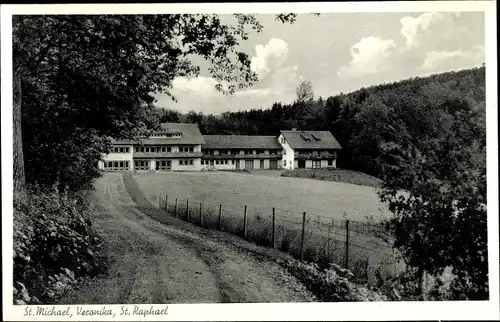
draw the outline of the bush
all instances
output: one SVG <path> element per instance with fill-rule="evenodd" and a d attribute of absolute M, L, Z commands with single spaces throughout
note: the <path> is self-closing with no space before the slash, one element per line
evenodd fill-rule
<path fill-rule="evenodd" d="M 285 261 L 280 263 L 294 276 L 298 279 L 313 293 L 322 301 L 329 302 L 367 301 L 386 301 L 389 299 L 385 296 L 360 285 L 357 285 L 351 281 L 356 277 L 348 269 L 343 269 L 339 266 L 335 264 L 330 264 L 326 269 L 321 269 L 317 264 L 307 263 L 302 263 L 298 261 Z"/>
<path fill-rule="evenodd" d="M 30 201 L 29 206 L 14 205 L 14 242 L 13 246 L 14 272 L 14 299 L 16 304 L 53 303 L 81 277 L 97 274 L 103 266 L 103 258 L 99 255 L 100 239 L 92 227 L 89 217 L 90 208 L 84 193 L 60 193 L 55 190 L 48 193 L 42 191 L 36 186 L 29 189 Z"/>

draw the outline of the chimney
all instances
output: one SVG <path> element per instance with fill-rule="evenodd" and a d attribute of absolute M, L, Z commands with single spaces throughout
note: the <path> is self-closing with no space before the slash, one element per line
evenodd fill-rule
<path fill-rule="evenodd" d="M 293 132 L 297 131 L 297 128 L 292 128 L 292 130 Z"/>

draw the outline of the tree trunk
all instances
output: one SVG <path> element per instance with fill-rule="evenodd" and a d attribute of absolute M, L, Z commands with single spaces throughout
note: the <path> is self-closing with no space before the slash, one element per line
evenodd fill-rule
<path fill-rule="evenodd" d="M 423 301 L 427 300 L 426 295 L 426 274 L 424 269 L 420 267 L 419 272 L 419 282 L 420 294 Z"/>
<path fill-rule="evenodd" d="M 22 74 L 20 68 L 14 69 L 13 82 L 13 170 L 14 192 L 13 196 L 15 204 L 27 205 L 28 201 L 26 186 L 23 149 L 21 125 L 22 115 Z"/>

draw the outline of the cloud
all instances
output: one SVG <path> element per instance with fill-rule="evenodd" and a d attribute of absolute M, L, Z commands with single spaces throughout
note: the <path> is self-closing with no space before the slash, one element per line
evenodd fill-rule
<path fill-rule="evenodd" d="M 253 96 L 265 96 L 284 91 L 288 86 L 296 80 L 297 65 L 283 66 L 288 56 L 288 45 L 284 40 L 273 38 L 266 45 L 258 44 L 255 48 L 256 54 L 251 60 L 251 70 L 259 75 L 259 79 L 253 88 L 235 91 L 235 96 L 242 96 L 246 97 Z M 172 83 L 172 94 L 177 95 L 190 92 L 198 96 L 206 98 L 216 97 L 222 95 L 215 87 L 218 83 L 213 77 L 199 76 L 194 78 L 176 77 Z M 224 82 L 222 85 L 227 88 L 229 84 Z"/>
<path fill-rule="evenodd" d="M 215 87 L 218 81 L 210 77 L 199 76 L 194 78 L 178 77 L 173 80 L 172 85 L 173 89 L 172 92 L 182 92 L 191 91 L 196 92 L 203 96 L 212 95 L 216 93 Z"/>
<path fill-rule="evenodd" d="M 463 36 L 469 36 L 469 30 L 457 23 L 461 16 L 461 13 L 443 13 L 429 12 L 422 14 L 416 18 L 408 16 L 404 17 L 400 20 L 401 26 L 400 32 L 406 44 L 406 50 L 412 50 L 417 48 L 428 49 L 443 49 L 443 47 L 458 45 L 463 41 Z"/>
<path fill-rule="evenodd" d="M 370 36 L 361 39 L 359 42 L 352 46 L 350 50 L 352 59 L 348 65 L 340 68 L 337 74 L 348 78 L 353 78 L 373 74 L 384 71 L 390 68 L 391 64 L 390 58 L 396 46 L 394 40 L 390 39 L 383 40 L 379 37 Z"/>
<path fill-rule="evenodd" d="M 255 48 L 256 54 L 251 60 L 251 70 L 257 74 L 259 78 L 263 78 L 271 73 L 272 71 L 282 67 L 288 55 L 289 50 L 288 45 L 285 41 L 280 39 L 273 38 L 265 45 L 258 44 Z"/>
<path fill-rule="evenodd" d="M 468 68 L 477 66 L 484 62 L 485 57 L 484 46 L 477 46 L 467 51 L 462 50 L 446 51 L 431 51 L 426 53 L 426 58 L 420 68 L 424 70 L 437 71 L 446 71 L 454 69 L 458 66 L 461 68 Z"/>
<path fill-rule="evenodd" d="M 434 19 L 442 19 L 442 15 L 438 13 L 425 13 L 416 18 L 408 16 L 402 18 L 400 22 L 402 26 L 400 31 L 402 35 L 406 42 L 406 48 L 410 49 L 414 47 L 418 47 L 420 45 L 419 40 L 419 36 L 426 33 L 432 23 Z"/>
<path fill-rule="evenodd" d="M 269 106 L 276 101 L 292 101 L 295 97 L 295 89 L 300 81 L 298 74 L 298 65 L 285 65 L 289 52 L 288 44 L 280 39 L 273 38 L 266 44 L 259 44 L 255 46 L 255 56 L 251 58 L 251 70 L 258 74 L 259 79 L 252 87 L 241 90 L 236 90 L 233 95 L 225 95 L 217 91 L 215 87 L 218 83 L 213 77 L 201 76 L 189 78 L 183 77 L 176 77 L 172 83 L 171 94 L 180 99 L 178 103 L 169 102 L 166 96 L 158 96 L 159 105 L 166 106 L 174 105 L 176 109 L 186 112 L 191 109 L 202 109 L 207 113 L 219 113 L 230 110 L 236 110 Z M 221 84 L 227 88 L 228 83 Z"/>
<path fill-rule="evenodd" d="M 440 72 L 474 67 L 480 65 L 484 60 L 484 40 L 477 36 L 477 32 L 473 32 L 470 22 L 462 19 L 469 19 L 458 13 L 441 13 L 429 12 L 415 16 L 406 16 L 400 19 L 401 26 L 399 30 L 401 38 L 385 39 L 374 36 L 364 37 L 350 49 L 351 60 L 348 65 L 340 67 L 337 74 L 345 79 L 359 79 L 363 76 L 363 81 L 372 83 L 391 80 L 396 80 L 412 74 Z M 464 27 L 465 22 L 468 27 Z"/>

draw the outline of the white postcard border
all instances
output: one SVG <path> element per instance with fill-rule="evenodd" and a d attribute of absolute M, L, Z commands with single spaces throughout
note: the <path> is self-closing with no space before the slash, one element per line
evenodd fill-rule
<path fill-rule="evenodd" d="M 26 308 L 35 306 L 12 306 L 12 255 L 12 206 L 13 174 L 12 145 L 12 37 L 11 18 L 13 14 L 47 14 L 51 13 L 64 14 L 72 13 L 87 14 L 110 13 L 118 14 L 177 13 L 198 13 L 203 12 L 222 13 L 268 13 L 291 12 L 299 13 L 314 12 L 413 12 L 440 11 L 445 12 L 470 11 L 483 11 L 486 15 L 486 67 L 487 106 L 488 228 L 490 283 L 490 300 L 482 302 L 409 302 L 359 303 L 291 303 L 269 304 L 174 304 L 168 305 L 168 315 L 156 316 L 148 316 L 146 320 L 208 321 L 217 320 L 269 320 L 456 320 L 500 319 L 499 302 L 498 182 L 497 95 L 496 9 L 494 1 L 443 1 L 421 2 L 413 2 L 291 3 L 251 3 L 161 4 L 23 5 L 1 5 L 2 81 L 1 109 L 2 125 L 2 200 L 3 312 L 5 320 L 34 321 L 54 321 L 56 317 L 25 317 Z M 137 321 L 142 319 L 138 316 L 119 316 L 122 304 L 104 306 L 115 312 L 115 317 L 98 316 L 82 317 L 74 313 L 73 317 L 59 320 L 100 321 Z M 83 305 L 85 309 L 101 309 L 104 305 Z M 145 310 L 151 308 L 150 304 L 138 306 Z M 69 310 L 76 312 L 77 305 L 72 305 Z M 155 308 L 161 309 L 165 305 L 154 305 Z M 56 306 L 64 309 L 68 306 Z"/>

